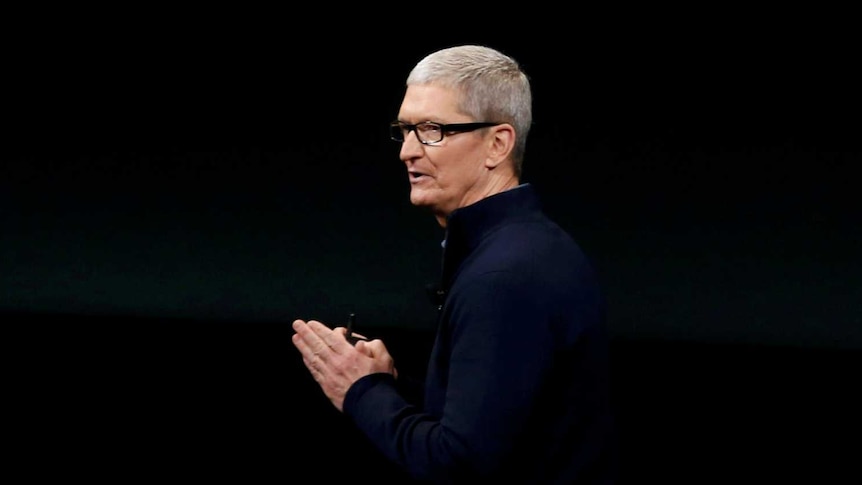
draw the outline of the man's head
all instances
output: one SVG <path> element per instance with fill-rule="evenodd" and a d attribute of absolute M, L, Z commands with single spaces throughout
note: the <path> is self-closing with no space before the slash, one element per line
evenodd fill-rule
<path fill-rule="evenodd" d="M 393 139 L 403 139 L 400 156 L 407 166 L 411 184 L 411 203 L 429 207 L 443 226 L 449 214 L 454 210 L 513 187 L 519 183 L 527 136 L 532 122 L 532 100 L 529 80 L 515 60 L 495 50 L 480 46 L 468 45 L 444 49 L 428 55 L 415 66 L 407 78 L 406 90 L 393 131 Z"/>

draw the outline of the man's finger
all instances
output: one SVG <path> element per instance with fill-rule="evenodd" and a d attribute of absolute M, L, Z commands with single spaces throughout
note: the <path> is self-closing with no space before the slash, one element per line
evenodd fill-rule
<path fill-rule="evenodd" d="M 329 360 L 329 355 L 334 351 L 318 333 L 318 327 L 323 325 L 319 322 L 311 321 L 305 322 L 298 320 L 292 325 L 296 332 L 292 339 L 294 344 L 300 351 L 308 367 L 308 362 L 325 362 Z"/>

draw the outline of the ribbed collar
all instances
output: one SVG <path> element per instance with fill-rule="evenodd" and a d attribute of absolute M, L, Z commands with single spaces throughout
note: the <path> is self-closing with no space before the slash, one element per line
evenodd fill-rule
<path fill-rule="evenodd" d="M 457 209 L 451 213 L 447 219 L 446 237 L 444 243 L 444 250 L 442 284 L 447 290 L 451 284 L 451 279 L 464 258 L 477 247 L 484 238 L 506 223 L 534 216 L 537 211 L 541 210 L 541 202 L 533 186 L 526 183 L 517 187 L 488 197 L 468 206 Z"/>

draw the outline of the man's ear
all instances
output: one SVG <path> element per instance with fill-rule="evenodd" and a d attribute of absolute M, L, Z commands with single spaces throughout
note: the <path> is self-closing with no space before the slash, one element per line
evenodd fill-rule
<path fill-rule="evenodd" d="M 490 128 L 493 130 L 492 136 L 489 140 L 488 155 L 485 162 L 486 168 L 492 169 L 496 167 L 506 160 L 507 160 L 514 147 L 515 139 L 515 129 L 511 124 L 505 123 Z"/>

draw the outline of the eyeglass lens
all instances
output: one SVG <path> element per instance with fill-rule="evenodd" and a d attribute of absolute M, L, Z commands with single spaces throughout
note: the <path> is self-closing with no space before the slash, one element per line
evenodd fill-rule
<path fill-rule="evenodd" d="M 393 140 L 403 142 L 410 131 L 415 131 L 419 140 L 424 143 L 435 143 L 441 141 L 443 137 L 443 131 L 440 124 L 428 122 L 424 122 L 416 125 L 396 124 L 390 125 L 391 133 L 390 135 Z"/>

